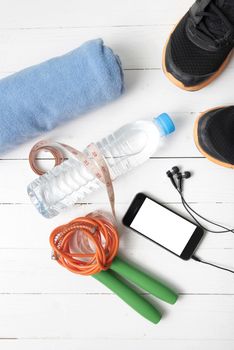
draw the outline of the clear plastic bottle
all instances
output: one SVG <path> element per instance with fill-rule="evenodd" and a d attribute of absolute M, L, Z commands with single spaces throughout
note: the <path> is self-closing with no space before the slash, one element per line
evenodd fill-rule
<path fill-rule="evenodd" d="M 112 181 L 144 162 L 156 152 L 160 142 L 160 138 L 169 134 L 175 130 L 174 124 L 169 116 L 165 112 L 151 121 L 147 120 L 141 120 L 125 125 L 113 133 L 104 138 L 96 144 L 104 156 L 108 165 Z M 74 158 L 70 158 L 38 178 L 28 185 L 28 194 L 32 202 L 43 216 L 50 218 L 55 216 L 65 208 L 73 205 L 77 202 L 84 200 L 85 196 L 99 188 L 105 186 L 102 182 L 93 176 L 80 161 Z M 87 153 L 86 149 L 82 152 Z"/>

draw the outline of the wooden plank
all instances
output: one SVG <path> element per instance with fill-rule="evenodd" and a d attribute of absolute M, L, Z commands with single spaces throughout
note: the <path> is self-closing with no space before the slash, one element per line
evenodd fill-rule
<path fill-rule="evenodd" d="M 37 339 L 12 339 L 8 340 L 0 340 L 0 346 L 6 350 L 14 350 L 18 349 L 31 350 L 31 349 L 38 350 L 73 350 L 78 347 L 84 350 L 89 350 L 93 349 L 100 350 L 110 349 L 117 350 L 121 348 L 126 348 L 129 350 L 142 350 L 142 348 L 147 348 L 147 350 L 154 350 L 157 348 L 161 350 L 171 350 L 172 348 L 175 350 L 202 350 L 206 349 L 219 350 L 233 350 L 234 344 L 234 340 L 212 340 L 208 339 L 196 340 L 188 340 L 166 339 L 161 340 L 153 339 L 136 339 L 138 340 L 130 339 L 96 339 L 92 340 L 88 339 Z"/>
<path fill-rule="evenodd" d="M 0 295 L 1 316 L 0 325 L 0 336 L 6 338 L 16 337 L 21 338 L 75 338 L 83 340 L 104 339 L 119 340 L 143 339 L 159 340 L 170 339 L 183 340 L 201 340 L 205 339 L 233 341 L 234 327 L 232 320 L 234 311 L 233 306 L 234 296 L 186 296 L 173 306 L 160 303 L 160 308 L 164 313 L 164 317 L 158 326 L 151 324 L 141 317 L 137 316 L 129 307 L 113 295 L 70 295 L 66 297 L 59 295 Z"/>
<path fill-rule="evenodd" d="M 51 231 L 56 227 L 69 221 L 78 216 L 83 216 L 95 210 L 100 209 L 110 212 L 110 208 L 108 203 L 97 204 L 76 206 L 50 220 L 46 219 L 36 212 L 35 208 L 31 204 L 16 205 L 12 204 L 4 205 L 0 205 L 0 212 L 2 232 L 0 236 L 0 245 L 1 249 L 48 249 L 48 238 Z M 234 227 L 233 217 L 234 203 L 198 203 L 191 205 L 195 210 L 210 219 L 218 223 L 221 223 L 230 227 Z M 119 231 L 121 235 L 121 243 L 123 247 L 142 249 L 143 252 L 151 247 L 154 251 L 155 247 L 152 244 L 136 235 L 121 224 L 121 220 L 129 205 L 131 199 L 125 203 L 118 203 L 116 206 L 116 211 L 119 224 Z M 234 235 L 230 233 L 222 234 L 217 234 L 207 233 L 202 243 L 201 249 L 229 249 L 234 248 Z M 171 204 L 166 203 L 167 206 L 186 217 L 191 219 L 184 211 L 181 204 L 177 203 Z M 207 227 L 214 230 L 217 229 L 208 224 Z"/>
<path fill-rule="evenodd" d="M 0 46 L 1 50 L 0 63 L 0 72 L 13 72 L 46 60 L 52 57 L 64 54 L 80 46 L 83 42 L 97 38 L 103 38 L 105 44 L 109 46 L 120 56 L 124 69 L 147 69 L 145 68 L 157 69 L 161 69 L 161 56 L 162 48 L 173 26 L 169 25 L 158 25 L 151 27 L 123 27 L 79 28 L 43 29 L 19 30 L 15 29 L 0 30 Z M 14 59 L 17 54 L 17 60 Z M 140 49 L 144 46 L 144 50 Z"/>
<path fill-rule="evenodd" d="M 49 293 L 53 292 L 78 293 L 99 293 L 105 292 L 105 288 L 91 279 L 83 279 L 64 270 L 50 259 L 51 254 L 48 241 L 49 234 L 53 228 L 79 215 L 84 215 L 93 210 L 97 209 L 97 205 L 89 205 L 73 209 L 68 213 L 64 213 L 52 220 L 47 220 L 38 215 L 34 215 L 34 208 L 28 205 L 12 206 L 1 205 L 0 209 L 3 231 L 0 242 L 1 249 L 0 260 L 0 280 L 5 281 L 0 288 L 0 293 Z M 145 270 L 161 278 L 169 281 L 179 291 L 183 293 L 234 293 L 234 287 L 232 275 L 195 262 L 184 262 L 156 245 L 120 225 L 121 240 L 120 253 L 138 266 L 142 260 Z M 207 234 L 196 254 L 204 259 L 233 269 L 233 249 L 234 245 L 233 234 Z M 232 218 L 233 204 L 196 205 L 196 208 L 208 209 L 213 220 L 214 214 L 223 219 L 224 213 L 231 226 Z M 117 214 L 120 220 L 127 207 L 127 204 L 117 205 Z M 171 207 L 178 210 L 179 206 L 175 204 Z M 9 217 L 14 218 L 9 227 Z M 103 209 L 109 209 L 106 204 Z"/>
<path fill-rule="evenodd" d="M 91 196 L 86 200 L 94 204 L 76 207 L 51 220 L 46 220 L 38 214 L 28 200 L 25 187 L 35 176 L 30 171 L 26 159 L 34 140 L 1 157 L 0 164 L 0 212 L 2 232 L 0 239 L 0 306 L 1 310 L 0 327 L 0 346 L 4 349 L 76 349 L 104 349 L 125 347 L 129 349 L 192 349 L 196 350 L 213 349 L 232 350 L 234 346 L 234 303 L 234 284 L 232 275 L 192 261 L 183 261 L 120 225 L 121 237 L 120 253 L 125 257 L 175 288 L 180 294 L 179 303 L 172 307 L 147 296 L 163 312 L 164 318 L 158 326 L 153 326 L 138 316 L 103 286 L 93 279 L 77 276 L 63 269 L 50 259 L 49 232 L 59 224 L 98 208 L 108 209 L 106 194 L 102 191 Z M 135 193 L 144 190 L 182 212 L 178 197 L 165 176 L 165 171 L 173 165 L 182 165 L 184 170 L 192 170 L 195 174 L 186 184 L 186 198 L 193 203 L 193 207 L 206 216 L 233 226 L 233 181 L 232 171 L 216 166 L 201 158 L 193 143 L 192 134 L 193 124 L 198 112 L 217 105 L 233 104 L 233 61 L 219 79 L 207 88 L 194 94 L 184 92 L 171 85 L 161 72 L 161 51 L 169 32 L 178 19 L 185 13 L 194 0 L 168 1 L 159 4 L 154 0 L 121 0 L 117 2 L 82 0 L 42 0 L 38 2 L 27 0 L 0 1 L 2 10 L 0 14 L 0 77 L 65 52 L 78 46 L 84 41 L 99 36 L 120 55 L 125 70 L 126 90 L 125 96 L 112 104 L 91 113 L 48 134 L 50 138 L 72 144 L 81 150 L 88 143 L 99 139 L 128 121 L 150 117 L 166 110 L 175 118 L 177 132 L 167 140 L 156 156 L 164 159 L 152 159 L 143 166 L 115 183 L 118 219 L 122 216 Z M 211 234 L 206 236 L 197 253 L 201 258 L 233 268 L 234 237 L 230 234 L 216 235 Z M 196 159 L 186 159 L 182 157 L 200 157 Z"/>
<path fill-rule="evenodd" d="M 176 2 L 172 1 L 162 2 L 158 7 L 158 3 L 152 0 L 147 0 L 143 2 L 140 0 L 120 0 L 117 2 L 111 2 L 107 0 L 99 0 L 98 2 L 91 0 L 82 1 L 80 0 L 69 0 L 69 2 L 61 0 L 41 0 L 39 5 L 38 1 L 25 0 L 21 0 L 20 3 L 13 0 L 6 1 L 1 0 L 2 9 L 0 17 L 1 28 L 60 27 L 66 26 L 70 27 L 79 26 L 101 26 L 128 25 L 151 25 L 157 23 L 175 23 L 189 8 L 194 0 L 181 0 Z"/>
<path fill-rule="evenodd" d="M 49 242 L 47 249 L 7 249 L 1 250 L 0 259 L 0 279 L 5 282 L 0 284 L 0 294 L 57 294 L 108 294 L 111 292 L 107 288 L 92 278 L 79 276 L 68 271 L 51 259 L 51 252 Z M 219 270 L 194 261 L 184 261 L 156 245 L 137 236 L 133 233 L 129 233 L 128 241 L 125 240 L 121 241 L 120 254 L 121 256 L 158 279 L 163 281 L 168 285 L 181 294 L 227 294 L 234 295 L 234 279 L 231 273 Z M 203 249 L 201 246 L 196 254 L 205 260 L 230 268 L 234 270 L 233 255 L 233 249 Z"/>
<path fill-rule="evenodd" d="M 146 107 L 147 112 L 143 111 L 143 107 L 141 111 L 135 111 L 136 105 L 133 104 L 133 112 L 129 112 L 129 110 L 126 106 L 126 101 L 124 97 L 110 105 L 92 112 L 73 121 L 61 126 L 50 132 L 42 135 L 4 154 L 0 154 L 0 159 L 27 159 L 29 154 L 30 150 L 36 142 L 42 139 L 48 139 L 69 144 L 81 150 L 91 141 L 97 141 L 116 130 L 120 127 L 129 122 L 134 122 L 135 120 L 146 119 L 150 120 L 164 111 L 168 111 L 172 118 L 177 129 L 175 133 L 165 140 L 155 154 L 156 157 L 188 157 L 203 157 L 196 147 L 192 138 L 193 124 L 199 113 L 183 112 L 174 112 L 172 108 L 158 107 Z M 51 157 L 51 153 L 40 154 L 41 159 Z M 113 118 L 110 124 L 110 114 Z M 93 125 L 102 126 L 93 128 Z M 88 131 L 92 128 L 92 134 Z"/>
<path fill-rule="evenodd" d="M 193 136 L 193 123 L 199 112 L 221 105 L 229 105 L 233 104 L 232 88 L 234 76 L 234 70 L 225 71 L 215 82 L 205 89 L 194 94 L 180 90 L 169 82 L 165 77 L 161 71 L 135 71 L 125 71 L 126 81 L 126 91 L 124 96 L 116 101 L 100 109 L 93 111 L 34 140 L 20 147 L 13 151 L 1 156 L 1 158 L 26 158 L 33 144 L 38 140 L 42 138 L 49 138 L 60 141 L 64 141 L 81 149 L 90 142 L 95 141 L 107 135 L 128 122 L 140 119 L 148 118 L 149 119 L 163 112 L 168 112 L 174 119 L 177 129 L 176 133 L 165 141 L 165 146 L 155 154 L 158 156 L 181 157 L 201 156 L 194 145 Z M 226 88 L 226 94 L 217 94 L 217 88 L 224 85 Z"/>
<path fill-rule="evenodd" d="M 41 62 L 55 56 L 61 55 L 76 48 L 86 41 L 96 38 L 103 38 L 105 44 L 113 49 L 120 57 L 124 69 L 161 69 L 162 54 L 162 50 L 169 35 L 173 28 L 173 25 L 163 25 L 157 24 L 154 26 L 144 27 L 138 26 L 128 27 L 130 26 L 114 27 L 87 28 L 31 29 L 32 30 L 4 29 L 0 29 L 0 72 L 13 72 Z M 234 68 L 234 62 L 232 59 L 227 68 Z"/>
<path fill-rule="evenodd" d="M 155 198 L 164 202 L 179 202 L 178 194 L 172 186 L 166 175 L 166 171 L 175 165 L 181 166 L 181 170 L 188 170 L 192 171 L 193 175 L 186 183 L 185 188 L 185 195 L 188 201 L 193 202 L 233 202 L 234 195 L 233 170 L 218 166 L 204 159 L 150 159 L 143 165 L 131 172 L 115 180 L 116 203 L 129 203 L 137 192 L 145 192 L 155 196 Z M 28 162 L 22 160 L 14 161 L 2 160 L 0 163 L 0 183 L 1 203 L 30 203 L 26 190 L 27 185 L 36 177 L 29 168 Z M 107 203 L 107 196 L 104 189 L 98 191 L 87 197 L 85 201 L 89 203 Z M 126 186 L 126 184 L 131 184 L 134 180 L 134 186 Z"/>

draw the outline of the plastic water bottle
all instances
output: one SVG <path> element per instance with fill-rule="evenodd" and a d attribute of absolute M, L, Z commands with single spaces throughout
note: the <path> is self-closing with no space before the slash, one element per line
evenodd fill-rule
<path fill-rule="evenodd" d="M 155 153 L 160 143 L 160 138 L 169 134 L 176 129 L 170 117 L 165 112 L 152 120 L 142 120 L 127 124 L 108 136 L 96 143 L 97 146 L 105 158 L 110 171 L 111 179 L 114 180 L 144 162 Z M 105 186 L 102 182 L 93 176 L 80 161 L 74 158 L 70 158 L 38 178 L 28 186 L 28 194 L 32 202 L 43 216 L 50 218 L 55 216 L 64 209 L 80 201 L 84 200 L 85 196 L 99 188 Z M 87 153 L 86 149 L 82 152 Z"/>

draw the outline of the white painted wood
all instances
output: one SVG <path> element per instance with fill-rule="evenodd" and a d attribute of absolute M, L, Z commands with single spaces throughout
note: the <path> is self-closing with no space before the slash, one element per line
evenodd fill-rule
<path fill-rule="evenodd" d="M 109 204 L 105 203 L 96 203 L 79 206 L 77 205 L 64 212 L 52 219 L 45 219 L 40 215 L 32 205 L 28 204 L 17 205 L 11 204 L 0 205 L 1 228 L 6 228 L 6 233 L 0 235 L 0 245 L 1 249 L 48 249 L 48 238 L 50 233 L 55 227 L 67 222 L 76 217 L 85 215 L 100 208 L 105 211 L 110 212 Z M 192 207 L 198 212 L 216 222 L 233 227 L 233 217 L 234 203 L 218 203 L 206 202 L 204 203 L 191 203 Z M 135 247 L 144 251 L 151 248 L 154 249 L 154 245 L 149 245 L 147 241 L 143 239 L 139 240 L 135 234 L 130 233 L 125 227 L 121 225 L 121 220 L 127 209 L 130 203 L 131 198 L 124 203 L 116 203 L 116 211 L 119 224 L 119 232 L 121 236 L 122 249 L 126 246 L 133 249 Z M 226 254 L 226 249 L 234 249 L 234 235 L 230 233 L 224 234 L 216 234 L 208 233 L 204 239 L 201 248 L 208 249 L 220 249 L 225 250 L 223 254 Z M 186 217 L 191 219 L 183 209 L 179 202 L 172 204 L 166 203 L 167 206 Z M 211 229 L 212 225 L 205 225 Z M 9 222 L 9 217 L 14 219 Z"/>
<path fill-rule="evenodd" d="M 120 251 L 122 256 L 167 283 L 180 293 L 180 301 L 173 307 L 147 296 L 166 314 L 159 326 L 154 326 L 138 316 L 102 285 L 90 277 L 86 278 L 69 273 L 50 259 L 49 234 L 54 227 L 96 209 L 109 209 L 107 198 L 103 190 L 87 198 L 88 205 L 77 206 L 49 221 L 40 216 L 30 203 L 26 193 L 26 185 L 35 178 L 28 165 L 27 159 L 30 148 L 40 137 L 0 157 L 0 214 L 1 224 L 0 247 L 0 348 L 5 349 L 90 349 L 153 349 L 232 350 L 234 346 L 234 310 L 233 306 L 234 288 L 233 275 L 193 261 L 185 262 L 120 225 L 121 240 Z M 203 90 L 195 93 L 184 92 L 172 85 L 164 76 L 161 70 L 161 52 L 166 39 L 173 26 L 192 4 L 194 0 L 169 0 L 162 2 L 151 0 L 98 0 L 52 0 L 48 1 L 22 0 L 0 0 L 0 78 L 26 67 L 64 53 L 95 37 L 101 37 L 121 58 L 125 74 L 126 90 L 125 95 L 117 101 L 67 124 L 43 136 L 70 144 L 82 150 L 88 143 L 99 139 L 126 123 L 139 119 L 151 117 L 165 111 L 174 118 L 177 130 L 165 143 L 154 157 L 141 167 L 115 182 L 118 218 L 120 222 L 133 196 L 140 191 L 145 191 L 185 215 L 176 193 L 165 176 L 165 171 L 175 164 L 193 172 L 193 177 L 186 182 L 185 193 L 193 208 L 210 219 L 233 227 L 234 191 L 232 170 L 219 167 L 203 158 L 194 145 L 192 134 L 193 123 L 199 112 L 215 106 L 233 104 L 233 90 L 234 66 L 233 59 L 223 74 L 211 85 Z M 213 262 L 234 269 L 233 251 L 234 247 L 234 234 L 207 234 L 196 255 Z"/>
<path fill-rule="evenodd" d="M 124 69 L 161 69 L 162 51 L 166 40 L 173 29 L 175 25 L 169 25 L 155 24 L 157 25 L 144 27 L 140 26 L 135 26 L 131 27 L 127 26 L 115 27 L 74 28 L 30 29 L 26 30 L 10 29 L 0 29 L 0 46 L 1 50 L 0 63 L 0 72 L 12 72 L 17 71 L 31 65 L 39 63 L 55 56 L 61 55 L 76 48 L 86 41 L 96 38 L 103 38 L 105 44 L 113 49 L 120 57 Z M 233 60 L 232 59 L 227 69 L 234 68 Z M 14 59 L 17 54 L 17 60 Z"/>
<path fill-rule="evenodd" d="M 104 340 L 97 339 L 93 340 L 87 339 L 65 339 L 29 339 L 17 340 L 13 339 L 0 341 L 0 346 L 6 350 L 13 350 L 17 349 L 32 350 L 30 349 L 39 350 L 65 350 L 63 349 L 72 350 L 76 348 L 81 348 L 84 350 L 94 349 L 98 350 L 114 348 L 118 349 L 122 348 L 126 348 L 129 350 L 141 350 L 145 347 L 148 350 L 153 350 L 157 349 L 164 350 L 178 349 L 183 350 L 201 350 L 205 349 L 220 350 L 221 347 L 224 350 L 231 350 L 234 346 L 234 340 L 212 340 L 208 339 L 196 340 L 189 340 L 165 339 L 161 340 L 155 339 L 123 339 L 107 339 L 102 339 Z"/>
<path fill-rule="evenodd" d="M 121 203 L 125 202 L 129 203 L 137 192 L 146 192 L 153 195 L 157 200 L 165 202 L 178 202 L 179 198 L 178 194 L 173 188 L 169 180 L 165 174 L 168 169 L 175 165 L 181 166 L 185 170 L 191 170 L 194 174 L 186 183 L 185 188 L 187 201 L 198 202 L 233 202 L 234 198 L 234 193 L 233 170 L 218 166 L 202 158 L 194 159 L 189 158 L 183 159 L 171 159 L 163 158 L 161 159 L 150 159 L 143 165 L 135 169 L 128 173 L 123 177 L 117 178 L 114 183 L 114 187 L 116 192 L 116 202 Z M 17 160 L 15 161 L 5 160 L 0 161 L 0 183 L 1 203 L 31 203 L 26 191 L 27 185 L 37 177 L 29 168 L 28 162 L 24 160 Z M 93 203 L 106 203 L 107 197 L 105 190 L 103 188 L 88 196 L 84 202 Z M 134 186 L 125 186 L 126 182 L 130 183 L 134 180 Z"/>
<path fill-rule="evenodd" d="M 228 295 L 217 296 L 205 295 L 201 296 L 197 295 L 183 296 L 174 306 L 163 303 L 156 303 L 160 310 L 164 313 L 164 317 L 159 325 L 153 325 L 137 315 L 125 304 L 114 295 L 58 295 L 0 295 L 1 316 L 0 325 L 0 335 L 9 338 L 13 337 L 22 338 L 74 338 L 83 340 L 98 339 L 112 339 L 114 348 L 114 341 L 119 339 L 126 340 L 138 340 L 147 339 L 162 340 L 167 339 L 184 340 L 226 340 L 233 341 L 233 333 L 234 329 L 233 320 L 233 308 L 234 296 Z"/>
<path fill-rule="evenodd" d="M 97 38 L 103 38 L 105 44 L 109 46 L 120 56 L 124 69 L 157 69 L 161 68 L 161 54 L 162 48 L 166 39 L 173 27 L 172 25 L 157 25 L 150 27 L 144 27 L 138 26 L 130 27 L 126 26 L 109 28 L 110 27 L 98 28 L 80 28 L 40 29 L 19 30 L 15 29 L 0 30 L 0 45 L 1 49 L 0 68 L 1 72 L 17 71 L 31 65 L 39 63 L 51 57 L 63 54 L 80 46 L 83 42 Z M 139 47 L 144 47 L 144 50 L 139 50 Z M 25 52 L 31 53 L 25 56 Z M 14 59 L 17 54 L 17 60 Z"/>
<path fill-rule="evenodd" d="M 58 294 L 100 294 L 105 293 L 110 294 L 109 290 L 91 277 L 83 277 L 72 273 L 64 269 L 51 258 L 51 250 L 48 242 L 47 249 L 11 249 L 1 250 L 0 261 L 0 279 L 5 282 L 0 285 L 0 295 L 9 293 L 12 294 Z M 182 294 L 229 294 L 234 295 L 234 279 L 232 274 L 218 270 L 194 261 L 184 261 L 149 241 L 145 241 L 142 237 L 137 237 L 135 233 L 128 232 L 130 242 L 126 242 L 122 241 L 119 254 L 125 259 L 174 288 L 175 291 Z M 202 247 L 198 250 L 197 255 L 208 261 L 215 263 L 234 269 L 234 249 L 202 249 Z"/>
<path fill-rule="evenodd" d="M 110 105 L 106 106 L 87 115 L 83 116 L 48 133 L 30 141 L 5 154 L 1 154 L 1 159 L 27 159 L 29 154 L 30 150 L 36 142 L 42 139 L 51 139 L 69 144 L 81 150 L 92 141 L 98 141 L 103 137 L 113 132 L 126 123 L 141 119 L 150 119 L 167 109 L 156 106 L 147 106 L 148 112 L 136 110 L 137 105 L 133 105 L 133 111 L 127 110 L 127 101 L 124 97 Z M 174 112 L 168 108 L 169 113 L 173 119 L 177 130 L 174 134 L 167 138 L 154 156 L 157 157 L 177 157 L 178 153 L 182 157 L 204 157 L 197 149 L 192 138 L 192 131 L 194 122 L 199 113 L 194 113 Z M 42 158 L 46 158 L 51 157 L 50 153 L 38 155 Z M 103 127 L 93 129 L 94 122 Z M 92 133 L 88 132 L 92 129 Z M 180 141 L 182 137 L 183 142 Z"/>
<path fill-rule="evenodd" d="M 175 23 L 189 8 L 193 2 L 192 0 L 180 0 L 179 2 L 171 1 L 165 1 L 159 4 L 152 0 L 147 0 L 143 2 L 140 0 L 121 0 L 117 1 L 101 0 L 97 1 L 93 0 L 80 1 L 72 0 L 67 1 L 61 0 L 41 0 L 40 3 L 35 0 L 22 0 L 19 2 L 15 0 L 8 0 L 7 4 L 1 0 L 3 11 L 1 11 L 0 22 L 2 28 L 29 28 L 61 27 L 104 26 L 137 25 L 151 25 L 159 23 Z"/>
<path fill-rule="evenodd" d="M 194 145 L 193 136 L 193 123 L 199 112 L 222 105 L 229 105 L 233 104 L 233 89 L 234 69 L 224 71 L 224 72 L 214 83 L 203 90 L 195 93 L 185 92 L 177 88 L 167 80 L 162 72 L 157 70 L 149 71 L 145 70 L 141 71 L 125 71 L 126 89 L 125 95 L 116 101 L 106 106 L 82 116 L 62 127 L 58 128 L 44 137 L 49 137 L 59 141 L 63 141 L 68 142 L 80 148 L 93 141 L 95 141 L 108 134 L 124 124 L 138 119 L 149 118 L 166 111 L 174 118 L 177 128 L 176 133 L 167 140 L 166 147 L 157 153 L 158 156 L 190 157 L 197 156 L 201 156 Z M 6 158 L 26 158 L 30 150 L 36 139 L 14 151 L 0 156 Z M 216 94 L 220 86 L 225 86 L 225 94 Z M 94 129 L 94 123 L 99 126 Z M 41 139 L 42 137 L 37 138 L 37 140 Z"/>

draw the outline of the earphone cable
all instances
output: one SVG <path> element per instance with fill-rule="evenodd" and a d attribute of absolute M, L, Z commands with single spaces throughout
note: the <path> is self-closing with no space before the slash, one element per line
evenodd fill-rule
<path fill-rule="evenodd" d="M 227 231 L 233 232 L 233 230 L 219 231 L 214 231 L 206 229 L 194 216 L 189 210 L 189 209 L 190 208 L 192 212 L 199 216 L 206 221 L 210 222 L 212 224 L 225 228 L 224 226 L 214 223 L 211 221 L 206 219 L 202 216 L 193 210 L 188 204 L 185 200 L 180 190 L 177 187 L 177 190 L 179 193 L 180 194 L 182 203 L 184 207 L 189 214 L 199 226 L 207 231 L 214 233 L 220 233 L 229 232 Z M 197 257 L 198 256 L 193 255 L 191 258 L 196 261 L 202 263 L 219 269 L 225 271 L 232 273 L 234 273 L 234 270 L 229 269 L 215 264 L 209 262 Z M 188 208 L 187 209 L 186 204 L 188 206 Z"/>
<path fill-rule="evenodd" d="M 198 225 L 200 227 L 208 232 L 215 233 L 225 233 L 230 232 L 234 233 L 234 229 L 229 229 L 226 227 L 220 224 L 215 223 L 210 220 L 207 219 L 198 213 L 188 204 L 183 195 L 182 186 L 180 189 L 178 183 L 177 185 L 174 179 L 172 180 L 171 178 L 171 181 L 173 185 L 179 194 L 181 199 L 182 204 L 185 209 L 187 212 L 193 219 Z M 195 261 L 208 265 L 227 272 L 234 273 L 234 270 L 229 269 L 215 264 L 204 260 L 194 255 L 191 258 Z M 226 230 L 220 231 L 216 231 L 208 229 L 202 225 L 199 221 L 192 213 L 192 212 L 203 220 L 210 223 L 211 224 L 218 227 L 224 228 Z"/>
<path fill-rule="evenodd" d="M 187 212 L 188 212 L 190 216 L 194 219 L 197 224 L 207 231 L 213 233 L 225 233 L 230 232 L 234 233 L 234 229 L 230 229 L 220 224 L 215 223 L 208 219 L 207 219 L 198 213 L 188 204 L 183 195 L 181 191 L 177 188 L 177 190 L 181 198 L 182 204 Z M 217 231 L 211 230 L 203 226 L 194 216 L 190 211 L 192 211 L 192 212 L 203 220 L 206 221 L 215 226 L 220 227 L 224 229 L 223 231 Z"/>
<path fill-rule="evenodd" d="M 177 191 L 179 194 L 181 198 L 182 203 L 185 209 L 188 213 L 200 227 L 211 233 L 225 233 L 230 232 L 234 233 L 234 229 L 230 229 L 220 224 L 218 224 L 212 221 L 205 218 L 205 217 L 198 213 L 188 204 L 183 195 L 183 188 L 182 184 L 183 178 L 189 178 L 192 174 L 188 171 L 184 172 L 184 174 L 182 174 L 177 166 L 174 166 L 171 171 L 169 169 L 166 173 L 170 180 L 173 186 Z M 217 227 L 223 228 L 225 230 L 221 231 L 216 231 L 208 229 L 201 224 L 194 216 L 191 212 L 192 212 L 203 220 Z M 174 177 L 175 175 L 177 175 L 177 183 Z"/>
<path fill-rule="evenodd" d="M 200 223 L 188 209 L 186 206 L 187 204 L 190 209 L 190 207 L 184 199 L 184 198 L 181 192 L 177 189 L 181 197 L 182 203 L 183 205 L 186 210 L 198 225 L 205 230 L 214 233 L 218 233 L 229 232 L 227 231 L 214 231 L 206 229 L 203 225 L 200 224 Z M 209 262 L 201 259 L 194 255 L 191 258 L 196 261 L 213 267 L 226 271 L 232 273 L 234 273 L 234 270 L 229 269 L 215 264 Z M 199 216 L 201 216 L 197 213 L 191 208 L 193 212 Z M 212 224 L 216 225 L 216 224 L 211 221 L 207 220 L 207 221 L 212 223 Z M 232 232 L 234 231 L 228 230 Z M 204 220 L 206 220 L 205 217 Z M 221 225 L 217 224 L 218 225 L 220 226 Z M 203 218 L 202 215 L 201 217 Z"/>
<path fill-rule="evenodd" d="M 200 258 L 199 258 L 196 256 L 192 256 L 191 258 L 196 261 L 204 264 L 209 265 L 216 268 L 232 273 L 234 273 L 234 270 L 229 269 L 215 264 L 205 261 Z"/>

